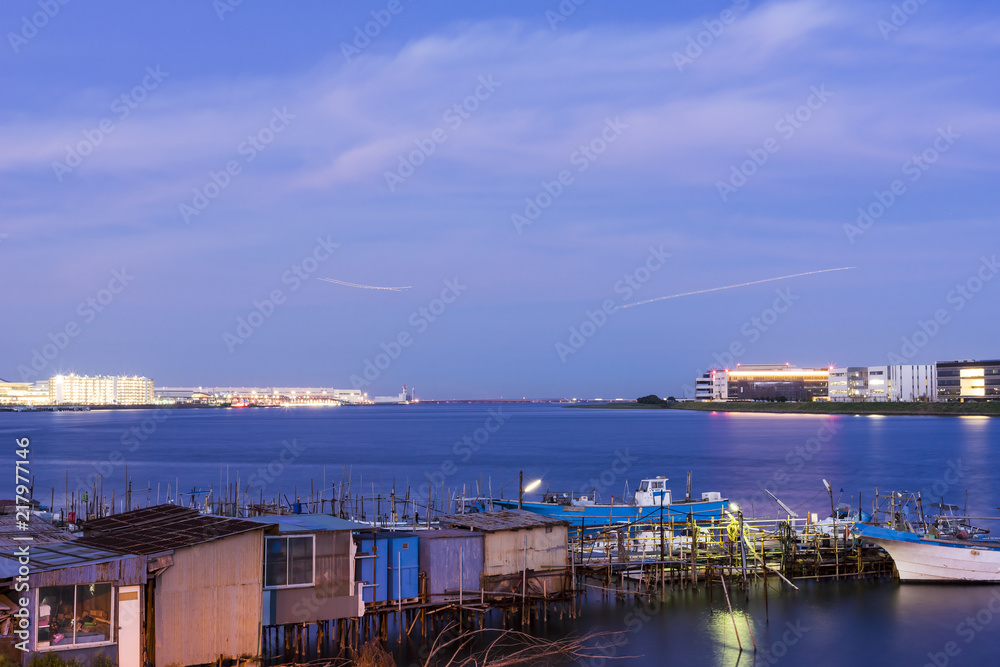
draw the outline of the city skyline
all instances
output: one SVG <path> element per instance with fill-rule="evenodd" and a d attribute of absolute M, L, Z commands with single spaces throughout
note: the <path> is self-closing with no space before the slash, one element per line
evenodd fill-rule
<path fill-rule="evenodd" d="M 143 9 L 116 2 L 104 8 L 19 1 L 4 7 L 2 157 L 4 215 L 0 220 L 0 256 L 9 274 L 0 378 L 37 381 L 61 373 L 138 373 L 166 386 L 229 385 L 339 386 L 382 395 L 413 384 L 425 398 L 678 395 L 699 373 L 724 364 L 793 362 L 804 368 L 996 358 L 996 161 L 1000 115 L 991 76 L 1000 24 L 985 1 L 903 5 L 811 0 L 608 6 L 597 3 L 420 4 L 402 0 L 348 8 L 307 1 L 291 8 L 221 2 Z"/>

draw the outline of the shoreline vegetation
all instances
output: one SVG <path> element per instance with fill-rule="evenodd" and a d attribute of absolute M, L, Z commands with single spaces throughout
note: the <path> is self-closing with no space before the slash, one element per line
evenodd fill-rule
<path fill-rule="evenodd" d="M 707 412 L 722 412 L 853 415 L 960 416 L 989 416 L 1000 417 L 1000 402 L 799 402 L 704 402 L 659 400 L 655 402 L 649 397 L 644 397 L 636 402 L 629 403 L 577 404 L 566 406 L 572 408 L 621 409 L 654 409 L 683 410 Z"/>

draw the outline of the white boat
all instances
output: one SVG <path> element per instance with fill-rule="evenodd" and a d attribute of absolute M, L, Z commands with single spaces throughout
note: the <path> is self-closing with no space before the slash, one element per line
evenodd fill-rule
<path fill-rule="evenodd" d="M 857 523 L 852 530 L 855 534 L 865 541 L 873 543 L 885 549 L 894 560 L 901 582 L 1000 582 L 1000 541 L 983 539 L 961 539 L 961 537 L 925 535 L 866 524 Z"/>

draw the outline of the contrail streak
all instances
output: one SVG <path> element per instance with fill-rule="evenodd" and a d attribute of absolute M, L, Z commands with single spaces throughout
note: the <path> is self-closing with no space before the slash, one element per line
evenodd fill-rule
<path fill-rule="evenodd" d="M 841 267 L 829 269 L 819 270 L 748 282 L 726 286 L 694 291 L 650 299 L 621 306 L 625 308 L 642 305 L 654 302 L 687 296 L 730 289 L 798 277 L 823 273 L 854 269 L 855 267 Z"/>
<path fill-rule="evenodd" d="M 321 280 L 344 286 L 365 289 L 396 291 L 403 291 L 411 288 L 411 286 L 401 286 L 397 287 L 387 286 L 374 286 L 358 284 L 327 278 L 318 278 Z"/>

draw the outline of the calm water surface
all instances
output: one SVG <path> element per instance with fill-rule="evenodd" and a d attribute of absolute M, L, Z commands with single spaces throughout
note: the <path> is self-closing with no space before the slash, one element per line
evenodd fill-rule
<path fill-rule="evenodd" d="M 425 495 L 428 484 L 473 492 L 477 486 L 516 495 L 516 472 L 523 469 L 526 480 L 543 479 L 542 488 L 620 495 L 644 477 L 660 473 L 672 478 L 675 495 L 683 494 L 685 472 L 693 471 L 695 492 L 717 490 L 761 516 L 778 516 L 778 508 L 762 494 L 766 487 L 799 511 L 829 512 L 830 500 L 820 480 L 829 479 L 835 490 L 834 500 L 870 506 L 874 489 L 908 489 L 968 507 L 973 515 L 996 516 L 1000 498 L 1000 420 L 986 418 L 860 417 L 712 414 L 675 411 L 569 409 L 544 405 L 411 405 L 313 409 L 125 411 L 78 413 L 0 413 L 0 436 L 31 438 L 36 497 L 60 505 L 68 482 L 70 491 L 89 486 L 95 473 L 103 473 L 106 487 L 123 488 L 125 465 L 134 484 L 164 498 L 168 486 L 218 488 L 221 479 L 253 485 L 271 497 L 339 482 L 347 466 L 357 487 L 406 490 Z M 750 628 L 761 651 L 739 653 L 733 625 L 717 589 L 711 601 L 705 593 L 673 592 L 652 609 L 633 600 L 602 600 L 598 593 L 586 597 L 584 618 L 549 631 L 602 629 L 627 632 L 617 655 L 639 656 L 606 664 L 765 665 L 1000 665 L 1000 587 L 902 586 L 887 582 L 806 584 L 797 592 L 772 582 L 766 615 L 762 590 L 733 594 L 740 639 L 748 649 Z"/>

